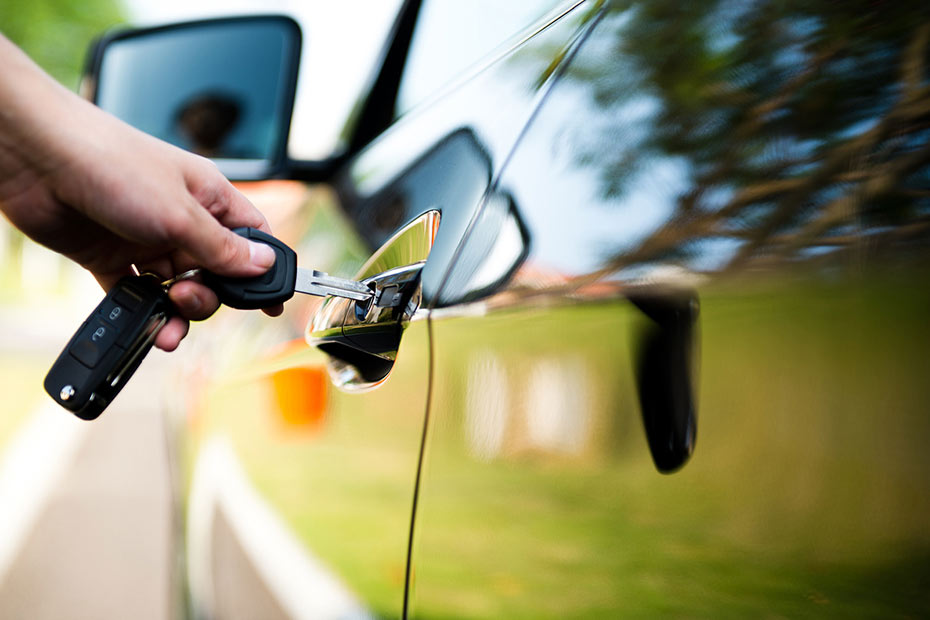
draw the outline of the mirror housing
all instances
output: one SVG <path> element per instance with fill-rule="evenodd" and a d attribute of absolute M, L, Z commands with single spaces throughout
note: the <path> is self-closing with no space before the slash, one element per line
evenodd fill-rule
<path fill-rule="evenodd" d="M 211 19 L 114 32 L 98 40 L 90 52 L 82 93 L 100 107 L 140 129 L 170 143 L 213 159 L 225 176 L 233 180 L 257 180 L 291 175 L 287 146 L 298 75 L 301 46 L 301 27 L 287 16 L 265 15 Z"/>

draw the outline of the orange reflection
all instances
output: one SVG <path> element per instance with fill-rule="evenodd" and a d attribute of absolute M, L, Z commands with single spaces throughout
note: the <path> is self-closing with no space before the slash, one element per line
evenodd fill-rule
<path fill-rule="evenodd" d="M 324 369 L 319 367 L 300 367 L 280 370 L 271 375 L 276 411 L 285 430 L 289 432 L 313 432 L 320 427 L 324 416 L 326 404 L 326 375 Z"/>
<path fill-rule="evenodd" d="M 313 433 L 321 427 L 325 414 L 327 399 L 328 378 L 324 367 L 316 365 L 304 365 L 284 368 L 271 373 L 270 380 L 273 397 L 272 407 L 283 431 L 289 434 Z M 301 340 L 295 340 L 283 348 L 281 357 L 286 357 L 288 353 L 306 348 L 306 344 Z"/>

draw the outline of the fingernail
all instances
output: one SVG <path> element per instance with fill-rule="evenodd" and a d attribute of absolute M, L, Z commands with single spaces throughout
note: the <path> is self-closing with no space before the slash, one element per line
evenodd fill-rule
<path fill-rule="evenodd" d="M 266 269 L 270 268 L 275 263 L 275 252 L 269 245 L 249 240 L 250 258 L 250 262 L 254 265 Z"/>

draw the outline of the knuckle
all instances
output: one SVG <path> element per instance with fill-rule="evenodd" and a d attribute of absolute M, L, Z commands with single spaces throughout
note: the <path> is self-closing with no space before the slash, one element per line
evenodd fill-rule
<path fill-rule="evenodd" d="M 243 259 L 243 247 L 237 242 L 237 238 L 230 234 L 226 234 L 223 238 L 219 255 L 222 263 L 227 266 L 235 264 L 239 262 Z"/>
<path fill-rule="evenodd" d="M 218 172 L 219 170 L 218 164 L 213 160 L 209 158 L 203 156 L 197 155 L 201 165 L 206 170 L 213 172 Z"/>
<path fill-rule="evenodd" d="M 214 173 L 218 171 L 218 167 L 214 161 L 204 156 L 194 153 L 184 152 L 188 156 L 187 163 L 190 168 L 198 172 L 209 173 Z"/>
<path fill-rule="evenodd" d="M 188 237 L 191 227 L 195 225 L 194 218 L 189 209 L 182 206 L 177 206 L 163 212 L 162 219 L 164 230 L 169 240 L 180 240 Z"/>

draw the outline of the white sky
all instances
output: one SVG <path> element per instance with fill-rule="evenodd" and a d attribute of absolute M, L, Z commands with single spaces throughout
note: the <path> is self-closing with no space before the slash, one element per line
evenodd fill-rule
<path fill-rule="evenodd" d="M 361 87 L 371 74 L 372 64 L 381 49 L 400 0 L 354 0 L 350 2 L 310 0 L 124 0 L 132 22 L 137 25 L 149 25 L 215 16 L 256 13 L 277 13 L 289 15 L 301 24 L 303 32 L 303 49 L 296 104 L 291 127 L 290 156 L 296 159 L 320 159 L 330 154 Z"/>

